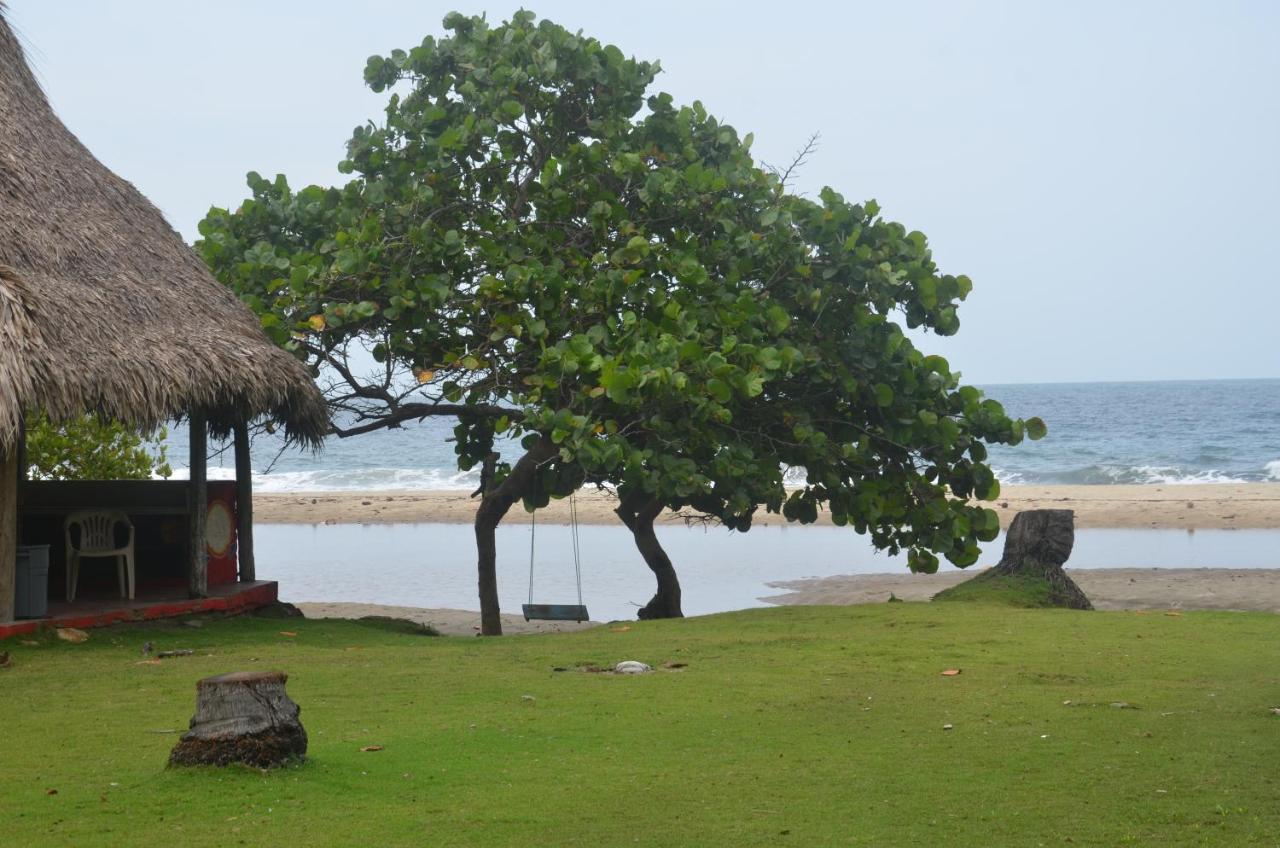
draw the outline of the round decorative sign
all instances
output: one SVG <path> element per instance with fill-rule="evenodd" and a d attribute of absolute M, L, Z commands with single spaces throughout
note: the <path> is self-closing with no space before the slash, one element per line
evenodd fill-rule
<path fill-rule="evenodd" d="M 232 515 L 227 504 L 221 500 L 216 500 L 209 505 L 206 516 L 206 543 L 209 554 L 214 557 L 223 557 L 231 545 L 233 529 Z"/>

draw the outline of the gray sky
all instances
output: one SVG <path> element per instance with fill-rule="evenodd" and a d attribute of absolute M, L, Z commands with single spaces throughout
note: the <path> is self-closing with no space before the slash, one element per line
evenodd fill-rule
<path fill-rule="evenodd" d="M 957 338 L 921 340 L 978 383 L 1280 376 L 1280 275 L 1274 255 L 1280 224 L 1280 3 L 1270 2 L 803 2 L 530 2 L 534 12 L 664 65 L 656 86 L 684 102 L 701 99 L 712 113 L 756 137 L 755 153 L 766 162 L 785 163 L 814 131 L 822 144 L 796 182 L 808 194 L 829 183 L 852 201 L 876 197 L 887 216 L 928 234 L 942 269 L 974 278 Z M 361 85 L 365 59 L 443 32 L 439 21 L 451 8 L 504 20 L 517 5 L 399 0 L 257 2 L 9 0 L 10 17 L 56 110 L 96 155 L 150 197 L 189 240 L 209 205 L 233 206 L 246 195 L 245 172 L 286 173 L 294 186 L 339 181 L 335 166 L 353 127 L 379 114 L 383 101 Z"/>

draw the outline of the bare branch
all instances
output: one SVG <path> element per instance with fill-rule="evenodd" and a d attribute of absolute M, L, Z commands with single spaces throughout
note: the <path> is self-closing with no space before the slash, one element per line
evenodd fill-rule
<path fill-rule="evenodd" d="M 785 170 L 780 171 L 774 166 L 762 162 L 764 167 L 779 177 L 780 185 L 785 189 L 792 175 L 805 165 L 819 145 L 820 133 L 814 132 L 808 139 L 802 148 Z"/>

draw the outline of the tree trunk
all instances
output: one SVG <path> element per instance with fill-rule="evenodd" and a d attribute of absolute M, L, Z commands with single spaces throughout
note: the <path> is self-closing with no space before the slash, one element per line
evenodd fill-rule
<path fill-rule="evenodd" d="M 526 494 L 533 482 L 539 465 L 555 456 L 558 448 L 544 435 L 513 467 L 510 473 L 500 484 L 485 491 L 475 517 L 474 525 L 478 557 L 478 584 L 481 613 L 481 634 L 487 636 L 502 636 L 502 628 L 496 576 L 496 528 L 514 503 Z"/>
<path fill-rule="evenodd" d="M 197 684 L 197 706 L 188 730 L 172 750 L 169 761 L 171 765 L 226 765 L 238 763 L 257 768 L 271 768 L 305 756 L 307 745 L 307 735 L 299 720 L 299 708 L 285 693 L 286 674 L 282 672 L 238 672 L 202 679 Z"/>
<path fill-rule="evenodd" d="M 247 426 L 244 422 L 233 425 L 236 479 L 237 556 L 239 569 L 239 581 L 244 582 L 252 582 L 256 580 L 256 567 L 254 554 L 253 521 L 252 468 L 250 445 Z"/>
<path fill-rule="evenodd" d="M 1057 509 L 1053 510 L 1031 510 L 1018 513 L 1006 533 L 1004 550 L 1000 563 L 981 577 L 1030 576 L 1045 580 L 1049 585 L 1051 601 L 1057 606 L 1085 610 L 1094 609 L 1087 597 L 1063 570 L 1063 566 L 1069 557 L 1074 543 L 1074 511 Z"/>
<path fill-rule="evenodd" d="M 207 425 L 204 413 L 192 410 L 189 414 L 189 480 L 188 487 L 189 521 L 188 582 L 190 598 L 202 598 L 208 596 L 206 518 L 208 508 L 207 497 Z"/>
<path fill-rule="evenodd" d="M 657 583 L 657 590 L 649 602 L 638 611 L 638 619 L 682 618 L 680 583 L 672 563 L 659 541 L 654 530 L 654 521 L 664 508 L 658 500 L 645 501 L 633 498 L 623 500 L 615 511 L 632 533 L 637 548 L 655 576 Z"/>

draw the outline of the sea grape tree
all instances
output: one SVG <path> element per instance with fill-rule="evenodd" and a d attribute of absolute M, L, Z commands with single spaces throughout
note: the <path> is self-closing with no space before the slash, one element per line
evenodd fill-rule
<path fill-rule="evenodd" d="M 164 427 L 145 435 L 118 423 L 90 414 L 55 424 L 42 413 L 33 413 L 26 420 L 25 465 L 21 472 L 24 477 L 46 480 L 103 480 L 169 478 L 172 474 L 164 444 L 168 432 Z"/>
<path fill-rule="evenodd" d="M 993 497 L 999 489 L 985 461 L 985 444 L 1040 435 L 1043 424 L 1008 419 L 1000 405 L 961 383 L 944 360 L 918 352 L 896 322 L 953 334 L 970 281 L 938 272 L 923 236 L 882 218 L 876 203 L 852 204 L 828 189 L 815 201 L 790 194 L 780 177 L 752 161 L 750 143 L 699 105 L 679 106 L 665 93 L 648 94 L 658 67 L 523 12 L 497 27 L 456 13 L 444 19 L 449 36 L 369 60 L 364 77 L 373 90 L 391 92 L 383 121 L 355 129 L 342 169 L 354 176 L 344 187 L 291 190 L 286 180 L 249 177 L 253 196 L 234 212 L 213 209 L 202 224 L 200 249 L 217 274 L 257 310 L 275 339 L 324 370 L 343 435 L 437 414 L 455 415 L 459 467 L 487 466 L 476 522 L 483 631 L 500 633 L 495 576 L 495 528 L 516 500 L 534 508 L 589 481 L 617 486 L 620 514 L 660 581 L 650 615 L 679 615 L 678 583 L 651 527 L 661 508 L 689 509 L 745 530 L 760 507 L 808 523 L 824 508 L 886 550 L 909 550 L 912 569 L 933 570 L 939 553 L 964 566 L 998 530 L 994 513 L 968 501 Z M 366 347 L 378 366 L 372 374 L 353 365 L 352 346 Z M 785 468 L 804 468 L 803 483 L 786 486 Z M 503 437 L 519 439 L 520 452 L 510 455 Z"/>

